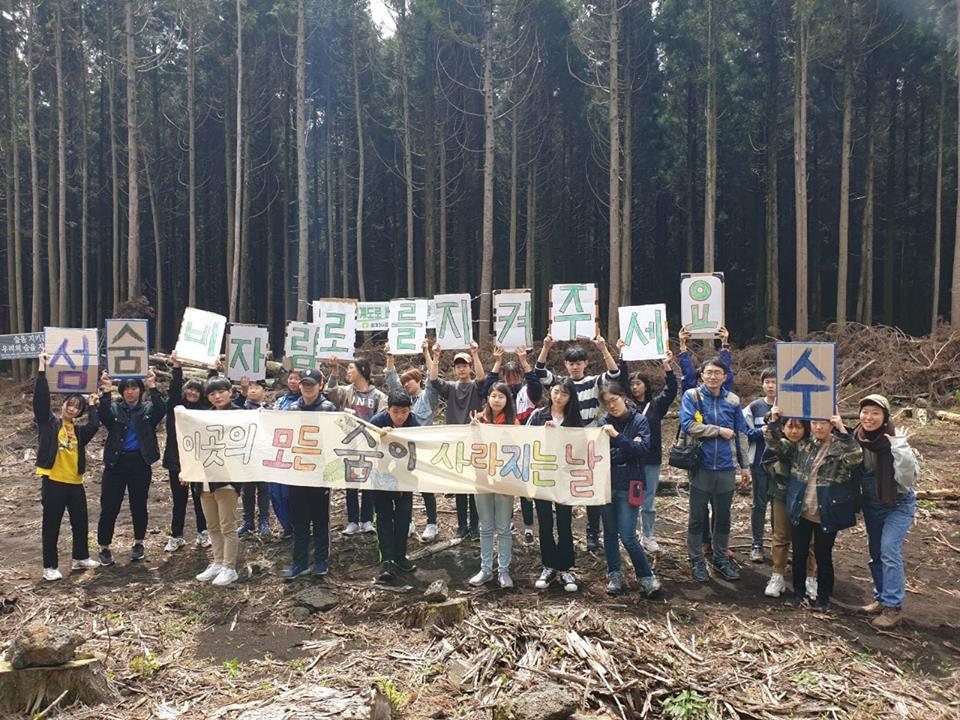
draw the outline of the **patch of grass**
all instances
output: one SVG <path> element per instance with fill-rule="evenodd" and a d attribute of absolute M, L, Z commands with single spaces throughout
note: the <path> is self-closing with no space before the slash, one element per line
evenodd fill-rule
<path fill-rule="evenodd" d="M 203 594 L 201 592 L 194 590 L 188 590 L 183 593 L 183 597 L 184 601 L 192 603 L 200 602 L 203 598 Z"/>
<path fill-rule="evenodd" d="M 662 705 L 665 715 L 676 720 L 710 720 L 718 716 L 705 698 L 695 691 L 689 689 L 664 698 Z"/>
<path fill-rule="evenodd" d="M 159 663 L 153 653 L 145 650 L 144 654 L 137 657 L 131 662 L 131 670 L 142 677 L 149 677 L 160 668 Z"/>
<path fill-rule="evenodd" d="M 818 685 L 818 679 L 816 674 L 808 670 L 801 671 L 803 672 L 793 674 L 788 677 L 792 682 L 802 687 L 810 687 Z"/>
<path fill-rule="evenodd" d="M 401 717 L 402 712 L 410 701 L 410 694 L 402 692 L 393 681 L 387 678 L 381 677 L 375 683 L 377 688 L 387 699 L 389 703 L 392 717 L 397 718 Z"/>
<path fill-rule="evenodd" d="M 302 658 L 293 658 L 287 663 L 291 670 L 298 673 L 303 673 L 305 670 L 305 664 Z"/>
<path fill-rule="evenodd" d="M 231 678 L 236 679 L 240 677 L 241 673 L 241 661 L 235 657 L 222 662 L 222 666 L 227 672 Z"/>
<path fill-rule="evenodd" d="M 917 506 L 924 509 L 932 510 L 937 508 L 937 502 L 931 499 L 917 499 L 916 502 Z"/>

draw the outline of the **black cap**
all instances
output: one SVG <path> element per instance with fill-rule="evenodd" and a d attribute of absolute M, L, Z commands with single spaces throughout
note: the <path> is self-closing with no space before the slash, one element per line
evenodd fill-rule
<path fill-rule="evenodd" d="M 323 375 L 318 369 L 311 369 L 301 372 L 300 384 L 307 383 L 322 384 L 323 380 Z"/>

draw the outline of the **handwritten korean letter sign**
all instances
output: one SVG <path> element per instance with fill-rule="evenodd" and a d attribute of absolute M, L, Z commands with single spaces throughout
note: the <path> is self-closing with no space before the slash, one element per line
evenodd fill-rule
<path fill-rule="evenodd" d="M 508 351 L 512 351 L 518 348 L 532 348 L 532 293 L 528 290 L 505 290 L 495 292 L 493 297 L 494 303 L 494 331 L 497 343 L 501 345 Z"/>
<path fill-rule="evenodd" d="M 397 355 L 422 353 L 422 345 L 426 337 L 428 313 L 430 301 L 425 299 L 392 299 L 390 303 L 390 325 L 388 333 L 388 341 L 392 353 Z"/>
<path fill-rule="evenodd" d="M 305 370 L 317 368 L 316 351 L 318 328 L 316 324 L 292 321 L 286 325 L 283 366 L 288 370 Z"/>
<path fill-rule="evenodd" d="M 313 317 L 318 329 L 316 348 L 316 357 L 323 359 L 352 359 L 355 353 L 357 322 L 357 305 L 356 301 L 334 299 L 330 300 L 324 299 L 313 302 Z"/>
<path fill-rule="evenodd" d="M 835 343 L 825 342 L 779 342 L 775 344 L 777 383 L 777 402 L 784 417 L 826 420 L 834 415 L 836 406 L 836 384 L 837 364 Z"/>
<path fill-rule="evenodd" d="M 146 378 L 149 362 L 149 322 L 145 319 L 107 319 L 105 328 L 106 334 L 106 360 L 107 370 L 111 378 Z"/>
<path fill-rule="evenodd" d="M 650 305 L 619 307 L 620 336 L 626 344 L 622 352 L 623 359 L 629 361 L 663 359 L 669 349 L 666 304 L 654 304 Z"/>
<path fill-rule="evenodd" d="M 266 363 L 269 352 L 269 336 L 268 329 L 262 326 L 252 325 L 231 324 L 226 338 L 227 375 L 230 380 L 237 380 L 246 377 L 253 381 L 266 379 Z"/>
<path fill-rule="evenodd" d="M 724 326 L 724 273 L 701 273 L 699 274 L 681 274 L 681 320 L 683 328 L 691 332 L 693 338 L 713 338 L 718 336 L 720 328 Z"/>
<path fill-rule="evenodd" d="M 468 349 L 472 340 L 472 315 L 471 298 L 469 294 L 446 294 L 435 296 L 432 302 L 437 341 L 444 350 Z"/>
<path fill-rule="evenodd" d="M 206 366 L 212 365 L 218 360 L 226 324 L 226 318 L 218 314 L 189 307 L 185 309 L 177 344 L 175 349 L 179 359 L 191 361 L 198 364 Z"/>
<path fill-rule="evenodd" d="M 99 378 L 98 333 L 97 329 L 85 329 L 46 327 L 44 331 L 45 339 L 45 352 L 49 357 L 46 368 L 46 373 L 52 393 L 91 393 L 96 390 Z"/>
<path fill-rule="evenodd" d="M 594 338 L 597 333 L 596 307 L 597 303 L 597 292 L 595 284 L 578 284 L 556 284 L 551 287 L 551 334 L 556 341 L 571 341 L 580 338 Z"/>

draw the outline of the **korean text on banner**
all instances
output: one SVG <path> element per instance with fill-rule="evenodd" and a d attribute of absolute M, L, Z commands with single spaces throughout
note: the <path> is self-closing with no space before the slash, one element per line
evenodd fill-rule
<path fill-rule="evenodd" d="M 358 302 L 356 306 L 356 327 L 358 332 L 377 332 L 384 331 L 389 329 L 389 302 Z"/>
<path fill-rule="evenodd" d="M 335 359 L 348 360 L 353 358 L 355 354 L 357 323 L 357 303 L 351 300 L 329 299 L 313 301 L 313 312 L 314 322 L 317 326 L 316 357 L 322 359 Z"/>
<path fill-rule="evenodd" d="M 776 342 L 775 347 L 777 383 L 777 402 L 783 417 L 793 417 L 810 420 L 827 420 L 836 413 L 836 381 L 837 371 L 836 344 L 831 342 Z"/>
<path fill-rule="evenodd" d="M 611 486 L 608 437 L 598 429 L 458 425 L 392 429 L 384 432 L 345 413 L 258 411 L 196 411 L 176 407 L 177 436 L 184 479 L 193 482 L 268 482 L 345 489 L 467 493 L 496 493 L 542 499 L 570 505 L 601 505 L 609 502 Z"/>
<path fill-rule="evenodd" d="M 473 338 L 472 333 L 472 317 L 471 296 L 467 294 L 446 294 L 435 296 L 432 302 L 433 314 L 435 320 L 437 341 L 444 350 L 468 349 Z"/>
<path fill-rule="evenodd" d="M 232 380 L 239 380 L 246 377 L 252 381 L 262 380 L 266 378 L 266 362 L 270 353 L 269 342 L 269 333 L 266 327 L 254 325 L 231 324 L 226 337 L 227 377 Z"/>
<path fill-rule="evenodd" d="M 145 378 L 149 367 L 149 321 L 145 319 L 107 319 L 105 326 L 106 369 L 111 378 L 117 379 L 128 378 Z"/>
<path fill-rule="evenodd" d="M 44 327 L 45 353 L 49 356 L 46 367 L 46 374 L 52 393 L 91 393 L 96 391 L 99 378 L 98 329 L 85 329 Z"/>
<path fill-rule="evenodd" d="M 205 366 L 209 366 L 215 364 L 219 358 L 221 346 L 226 325 L 226 318 L 221 315 L 191 307 L 187 307 L 184 312 L 179 335 L 175 348 L 179 361 L 190 361 Z"/>
<path fill-rule="evenodd" d="M 295 370 L 302 371 L 317 368 L 317 360 L 315 356 L 318 331 L 318 326 L 314 324 L 295 321 L 287 322 L 285 338 L 283 365 L 287 370 Z"/>
<path fill-rule="evenodd" d="M 519 348 L 532 348 L 532 294 L 530 290 L 502 290 L 494 292 L 494 331 L 497 343 L 501 345 L 508 351 L 513 351 Z"/>
<path fill-rule="evenodd" d="M 691 332 L 693 338 L 713 338 L 718 336 L 720 328 L 725 325 L 724 281 L 723 273 L 702 273 L 698 274 L 681 274 L 681 319 L 682 327 Z"/>
<path fill-rule="evenodd" d="M 388 332 L 388 342 L 391 353 L 395 355 L 414 354 L 422 353 L 422 344 L 426 338 L 427 322 L 430 301 L 426 299 L 391 299 L 390 304 L 390 326 Z"/>
<path fill-rule="evenodd" d="M 669 347 L 669 334 L 665 304 L 622 307 L 618 308 L 619 316 L 620 336 L 626 343 L 622 350 L 622 359 L 628 361 L 654 360 L 665 358 Z"/>
<path fill-rule="evenodd" d="M 550 293 L 551 329 L 550 333 L 556 341 L 571 341 L 580 338 L 594 338 L 597 334 L 597 292 L 595 284 L 553 284 Z"/>
<path fill-rule="evenodd" d="M 0 335 L 0 360 L 26 359 L 39 357 L 44 350 L 44 332 L 37 333 L 23 333 L 4 335 Z"/>

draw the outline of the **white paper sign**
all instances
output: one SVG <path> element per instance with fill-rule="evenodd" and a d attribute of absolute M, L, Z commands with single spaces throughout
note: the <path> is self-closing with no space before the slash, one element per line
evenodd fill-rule
<path fill-rule="evenodd" d="M 532 347 L 532 294 L 530 290 L 508 291 L 496 291 L 493 296 L 494 304 L 494 331 L 497 343 L 501 345 L 508 351 L 513 351 L 519 348 L 527 349 Z"/>
<path fill-rule="evenodd" d="M 135 378 L 145 378 L 149 367 L 149 321 L 145 319 L 107 319 L 105 323 L 106 336 L 105 341 L 106 367 L 108 373 L 112 379 Z"/>
<path fill-rule="evenodd" d="M 437 341 L 444 350 L 468 349 L 472 340 L 472 317 L 471 296 L 467 293 L 462 294 L 447 294 L 435 296 L 431 304 L 435 320 Z"/>
<path fill-rule="evenodd" d="M 393 355 L 418 354 L 422 352 L 422 346 L 426 336 L 427 323 L 430 301 L 425 299 L 395 299 L 390 301 L 390 326 L 388 332 L 388 344 Z"/>
<path fill-rule="evenodd" d="M 665 358 L 669 347 L 669 337 L 666 304 L 654 304 L 649 305 L 618 307 L 620 335 L 626 344 L 622 350 L 622 358 L 627 361 L 655 360 Z"/>
<path fill-rule="evenodd" d="M 357 302 L 348 300 L 319 300 L 313 302 L 314 323 L 318 326 L 316 357 L 323 359 L 352 359 L 355 355 L 357 324 Z"/>
<path fill-rule="evenodd" d="M 226 318 L 221 315 L 191 307 L 187 307 L 184 312 L 179 335 L 175 350 L 180 361 L 190 361 L 206 366 L 214 364 L 218 359 L 226 325 Z"/>
<path fill-rule="evenodd" d="M 319 327 L 316 324 L 292 321 L 286 325 L 283 366 L 288 370 L 305 370 L 317 368 L 316 351 L 316 346 Z"/>
<path fill-rule="evenodd" d="M 375 332 L 389 330 L 389 302 L 358 302 L 356 305 L 356 330 L 362 332 Z"/>
<path fill-rule="evenodd" d="M 596 320 L 597 291 L 595 284 L 572 283 L 553 285 L 551 289 L 551 334 L 556 341 L 571 341 L 580 338 L 593 338 L 597 335 Z"/>
<path fill-rule="evenodd" d="M 227 375 L 230 380 L 239 380 L 245 376 L 253 381 L 266 379 L 266 363 L 269 352 L 269 333 L 267 328 L 255 325 L 249 325 L 231 324 L 226 340 Z"/>
<path fill-rule="evenodd" d="M 724 310 L 724 273 L 681 274 L 681 320 L 683 328 L 690 331 L 693 338 L 713 338 L 719 336 L 719 329 L 725 325 Z"/>
<path fill-rule="evenodd" d="M 79 393 L 86 394 L 96 391 L 99 378 L 98 329 L 88 329 L 45 327 L 44 332 L 45 353 L 49 356 L 46 366 L 46 374 L 51 393 Z"/>

